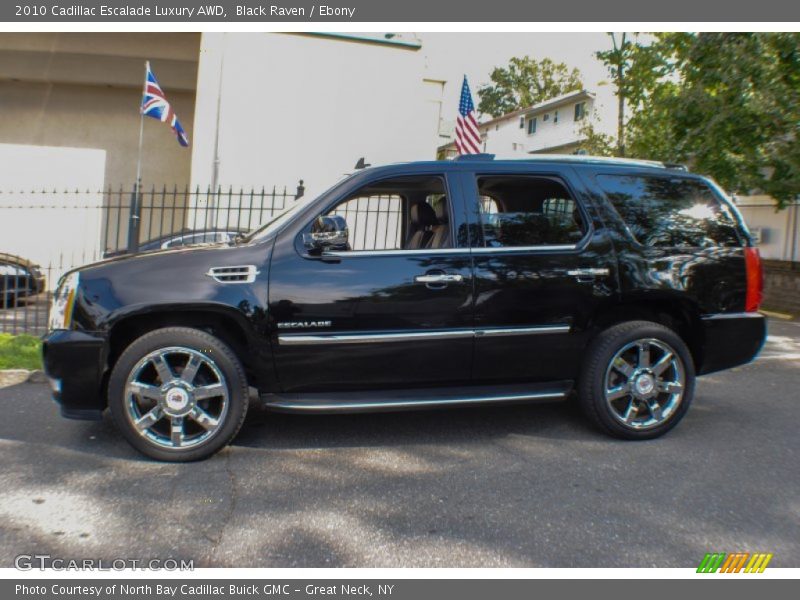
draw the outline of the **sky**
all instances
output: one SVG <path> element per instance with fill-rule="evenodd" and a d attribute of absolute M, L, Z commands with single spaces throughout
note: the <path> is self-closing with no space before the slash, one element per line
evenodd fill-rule
<path fill-rule="evenodd" d="M 477 90 L 484 84 L 490 83 L 490 74 L 494 67 L 507 65 L 510 58 L 528 56 L 537 59 L 548 57 L 557 62 L 562 62 L 581 71 L 585 88 L 597 95 L 595 108 L 600 118 L 599 130 L 609 133 L 615 132 L 617 114 L 616 101 L 607 70 L 592 54 L 596 51 L 611 48 L 611 42 L 607 33 L 419 33 L 415 35 L 422 41 L 429 77 L 446 80 L 443 117 L 448 120 L 455 120 L 463 75 L 467 75 L 475 104 L 478 105 Z"/>

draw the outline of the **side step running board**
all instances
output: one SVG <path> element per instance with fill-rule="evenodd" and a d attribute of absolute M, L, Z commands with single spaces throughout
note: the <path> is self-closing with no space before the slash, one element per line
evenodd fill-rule
<path fill-rule="evenodd" d="M 289 393 L 265 394 L 261 396 L 266 408 L 279 412 L 342 413 L 395 411 L 475 405 L 550 402 L 566 399 L 573 386 L 571 381 L 561 381 L 542 384 L 523 384 L 445 388 L 317 393 Z"/>

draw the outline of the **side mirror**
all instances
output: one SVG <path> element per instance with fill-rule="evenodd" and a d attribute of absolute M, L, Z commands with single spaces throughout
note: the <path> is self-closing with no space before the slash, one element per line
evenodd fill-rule
<path fill-rule="evenodd" d="M 321 216 L 316 219 L 312 225 L 311 232 L 303 235 L 304 246 L 310 251 L 316 253 L 322 253 L 326 251 L 337 250 L 349 250 L 349 232 L 346 220 L 341 215 L 331 215 L 327 216 Z"/>

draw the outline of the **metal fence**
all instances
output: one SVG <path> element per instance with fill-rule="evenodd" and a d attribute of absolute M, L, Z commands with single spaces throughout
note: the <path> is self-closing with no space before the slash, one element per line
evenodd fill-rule
<path fill-rule="evenodd" d="M 111 187 L 99 192 L 79 191 L 0 192 L 0 333 L 43 335 L 46 331 L 51 294 L 59 279 L 66 271 L 101 259 L 119 255 L 200 243 L 228 241 L 236 235 L 256 228 L 301 198 L 306 190 L 301 180 L 295 188 L 226 189 L 206 190 L 160 186 L 144 187 L 138 190 Z M 367 195 L 348 198 L 331 211 L 343 216 L 348 223 L 351 248 L 355 250 L 394 249 L 402 248 L 404 231 L 404 199 L 399 195 Z"/>
<path fill-rule="evenodd" d="M 46 331 L 51 293 L 61 275 L 71 269 L 110 256 L 195 243 L 224 241 L 239 233 L 256 228 L 303 196 L 306 189 L 301 180 L 296 187 L 228 188 L 206 189 L 171 186 L 143 186 L 137 190 L 110 186 L 103 191 L 82 190 L 0 191 L 0 333 L 43 335 Z"/>

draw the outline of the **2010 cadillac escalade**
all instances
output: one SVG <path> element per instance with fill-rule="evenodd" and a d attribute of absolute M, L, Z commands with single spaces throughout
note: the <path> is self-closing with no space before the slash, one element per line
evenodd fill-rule
<path fill-rule="evenodd" d="M 645 161 L 545 156 L 522 160 L 496 160 L 490 155 L 474 155 L 451 161 L 408 163 L 359 170 L 311 202 L 298 203 L 257 230 L 231 243 L 126 256 L 83 267 L 64 275 L 55 296 L 43 352 L 46 371 L 64 417 L 97 418 L 108 407 L 123 436 L 140 451 L 155 459 L 185 461 L 207 457 L 231 441 L 243 423 L 253 389 L 269 409 L 299 412 L 375 411 L 447 406 L 560 400 L 575 392 L 588 418 L 603 431 L 627 439 L 655 438 L 675 426 L 689 410 L 697 376 L 746 363 L 756 357 L 766 336 L 765 320 L 758 312 L 763 281 L 759 254 L 737 209 L 712 181 L 681 169 Z"/>

